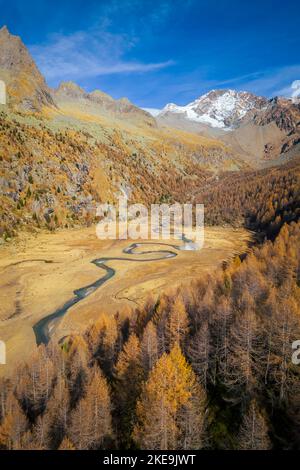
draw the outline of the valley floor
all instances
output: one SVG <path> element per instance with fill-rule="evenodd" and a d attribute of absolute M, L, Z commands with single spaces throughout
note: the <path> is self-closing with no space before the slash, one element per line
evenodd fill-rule
<path fill-rule="evenodd" d="M 82 331 L 91 322 L 97 319 L 101 313 L 111 314 L 142 306 L 149 296 L 156 298 L 161 292 L 192 280 L 203 273 L 213 270 L 224 261 L 231 258 L 235 255 L 246 251 L 251 234 L 243 229 L 216 227 L 206 227 L 205 232 L 205 242 L 202 250 L 194 251 L 179 251 L 172 248 L 153 244 L 149 245 L 150 254 L 139 254 L 139 251 L 145 251 L 144 247 L 136 250 L 132 255 L 122 252 L 134 241 L 126 240 L 100 240 L 96 237 L 95 228 L 91 227 L 35 235 L 21 234 L 17 240 L 0 248 L 0 339 L 6 343 L 7 353 L 7 365 L 0 366 L 0 375 L 7 375 L 19 361 L 28 358 L 36 346 L 36 338 L 32 327 L 42 319 L 61 307 L 69 300 L 74 298 L 74 290 L 90 285 L 105 276 L 106 271 L 91 263 L 93 259 L 101 257 L 115 257 L 123 260 L 110 260 L 105 263 L 115 271 L 115 275 L 92 293 L 71 307 L 62 318 L 54 324 L 50 334 L 56 341 L 69 333 Z M 176 257 L 158 260 L 153 258 L 160 257 L 159 253 L 152 253 L 163 249 L 176 253 Z M 161 243 L 181 244 L 172 239 Z"/>

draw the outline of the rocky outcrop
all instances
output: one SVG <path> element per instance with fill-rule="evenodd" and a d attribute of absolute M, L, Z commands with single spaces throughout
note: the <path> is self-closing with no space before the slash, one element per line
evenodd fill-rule
<path fill-rule="evenodd" d="M 7 105 L 27 111 L 40 111 L 45 106 L 55 106 L 52 96 L 43 76 L 38 69 L 35 63 L 31 57 L 26 47 L 18 36 L 11 35 L 6 26 L 0 28 L 0 79 L 6 83 L 7 93 Z"/>
<path fill-rule="evenodd" d="M 256 125 L 265 125 L 274 122 L 278 128 L 288 133 L 294 133 L 300 130 L 300 104 L 295 103 L 291 100 L 282 98 L 275 97 L 268 102 L 268 104 L 264 110 L 254 116 L 253 120 Z"/>
<path fill-rule="evenodd" d="M 300 152 L 300 104 L 290 99 L 275 97 L 268 101 L 266 105 L 259 111 L 247 113 L 237 129 L 222 138 L 226 143 L 231 145 L 239 154 L 246 156 L 247 161 L 256 163 L 260 166 L 283 163 L 298 156 Z"/>

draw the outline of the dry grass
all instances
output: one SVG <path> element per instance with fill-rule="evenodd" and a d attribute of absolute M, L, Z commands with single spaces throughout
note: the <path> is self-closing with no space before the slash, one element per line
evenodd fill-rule
<path fill-rule="evenodd" d="M 21 235 L 17 241 L 0 249 L 0 295 L 2 299 L 0 309 L 0 338 L 7 343 L 7 365 L 0 368 L 0 374 L 8 373 L 17 362 L 29 356 L 35 347 L 35 338 L 32 327 L 37 321 L 54 311 L 72 297 L 74 289 L 87 285 L 104 275 L 104 271 L 91 264 L 91 260 L 102 256 L 115 257 L 131 257 L 122 253 L 122 249 L 129 244 L 130 240 L 114 241 L 102 241 L 96 238 L 95 228 L 66 230 L 51 234 L 43 232 L 37 236 L 29 236 Z M 177 286 L 183 282 L 188 282 L 205 272 L 211 271 L 223 261 L 246 249 L 250 234 L 243 229 L 218 228 L 206 228 L 204 249 L 197 251 L 181 251 L 176 258 L 166 260 L 143 262 L 110 261 L 108 265 L 116 270 L 116 275 L 95 292 L 69 310 L 57 328 L 55 335 L 57 339 L 71 332 L 82 330 L 90 321 L 96 320 L 101 313 L 111 314 L 117 311 L 143 305 L 149 294 L 156 297 L 166 288 Z M 153 245 L 152 249 L 161 249 Z"/>

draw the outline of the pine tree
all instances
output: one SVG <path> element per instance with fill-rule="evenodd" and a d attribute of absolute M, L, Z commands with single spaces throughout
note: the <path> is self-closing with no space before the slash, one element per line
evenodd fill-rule
<path fill-rule="evenodd" d="M 84 394 L 85 385 L 87 381 L 88 375 L 88 366 L 87 368 L 89 354 L 88 353 L 88 347 L 83 337 L 77 335 L 69 340 L 71 344 L 67 345 L 68 349 L 67 361 L 66 368 L 71 397 L 71 407 L 75 406 L 77 402 Z"/>
<path fill-rule="evenodd" d="M 291 358 L 291 344 L 300 337 L 300 323 L 298 302 L 293 298 L 277 298 L 277 303 L 276 308 L 270 320 L 272 324 L 269 328 L 272 333 L 270 348 L 270 357 L 268 361 L 268 376 L 273 388 L 269 391 L 269 395 L 272 396 L 273 401 L 277 400 L 281 403 L 288 403 L 290 394 L 297 386 L 299 379 L 299 375 L 295 373 Z"/>
<path fill-rule="evenodd" d="M 227 366 L 222 371 L 222 380 L 228 390 L 227 398 L 233 402 L 237 403 L 243 401 L 252 396 L 258 387 L 259 379 L 263 374 L 263 354 L 261 327 L 259 320 L 252 309 L 244 306 L 244 311 L 239 313 L 231 329 L 228 347 Z"/>
<path fill-rule="evenodd" d="M 168 319 L 170 310 L 171 302 L 172 304 L 171 298 L 166 295 L 162 295 L 159 299 L 158 303 L 155 307 L 155 312 L 153 316 L 153 322 L 156 327 L 158 342 L 158 351 L 160 357 L 163 353 L 167 351 L 167 335 Z"/>
<path fill-rule="evenodd" d="M 179 431 L 177 448 L 182 450 L 201 449 L 206 445 L 206 417 L 205 413 L 206 401 L 206 394 L 201 385 L 196 382 L 193 387 L 190 400 L 180 408 L 176 420 Z"/>
<path fill-rule="evenodd" d="M 112 438 L 111 407 L 109 388 L 106 380 L 98 368 L 94 367 L 91 380 L 86 389 L 86 393 L 84 397 L 80 399 L 75 408 L 72 412 L 70 418 L 70 424 L 68 428 L 68 436 L 70 440 L 79 450 L 90 449 L 105 449 L 107 444 Z"/>
<path fill-rule="evenodd" d="M 120 422 L 120 432 L 121 438 L 126 446 L 130 445 L 131 434 L 136 403 L 138 397 L 140 393 L 144 372 L 142 364 L 142 357 L 140 343 L 136 335 L 132 333 L 120 354 L 115 369 L 115 376 L 116 380 L 115 389 L 115 399 L 117 412 Z"/>
<path fill-rule="evenodd" d="M 189 322 L 188 317 L 184 303 L 182 299 L 178 296 L 175 300 L 170 312 L 167 332 L 169 351 L 173 348 L 176 343 L 182 347 L 183 347 L 185 339 L 189 329 Z"/>
<path fill-rule="evenodd" d="M 27 445 L 26 446 L 26 450 L 43 450 L 48 449 L 48 438 L 47 433 L 48 435 L 47 423 L 44 417 L 39 416 L 33 426 L 31 433 L 27 433 L 23 438 L 23 446 Z"/>
<path fill-rule="evenodd" d="M 206 392 L 208 385 L 209 380 L 210 358 L 210 354 L 212 350 L 209 328 L 207 320 L 205 321 L 199 330 L 193 335 L 188 344 L 187 353 L 188 357 L 197 376 L 199 381 L 203 386 Z"/>
<path fill-rule="evenodd" d="M 0 379 L 0 423 L 1 423 L 6 413 L 7 399 L 7 398 L 9 394 L 9 390 L 11 387 L 11 383 L 7 379 L 1 378 Z"/>
<path fill-rule="evenodd" d="M 68 414 L 70 406 L 70 396 L 67 384 L 63 377 L 59 376 L 51 397 L 48 402 L 44 417 L 47 427 L 47 439 L 48 447 L 56 449 L 60 444 L 66 433 L 68 421 Z"/>
<path fill-rule="evenodd" d="M 111 374 L 116 351 L 116 343 L 118 336 L 118 326 L 114 316 L 102 315 L 101 316 L 98 321 L 90 327 L 87 333 L 87 340 L 92 356 L 97 359 L 100 366 L 103 371 L 108 374 Z"/>
<path fill-rule="evenodd" d="M 257 404 L 254 399 L 250 404 L 249 409 L 243 419 L 240 430 L 238 438 L 239 448 L 243 450 L 267 450 L 271 448 L 271 443 L 268 434 L 268 429 L 265 418 L 259 410 Z"/>
<path fill-rule="evenodd" d="M 6 414 L 0 426 L 0 448 L 10 450 L 17 450 L 22 448 L 22 437 L 28 428 L 29 424 L 27 419 L 22 410 L 16 398 L 12 395 L 10 395 L 7 400 L 8 401 L 7 410 Z"/>
<path fill-rule="evenodd" d="M 182 354 L 178 344 L 171 350 L 170 354 L 164 353 L 155 365 L 150 373 L 148 381 L 144 385 L 140 398 L 137 404 L 137 422 L 134 428 L 133 437 L 137 445 L 143 449 L 160 449 L 169 450 L 183 448 L 189 443 L 201 446 L 202 433 L 204 428 L 203 421 L 199 416 L 204 414 L 204 392 L 196 382 L 195 375 Z M 197 433 L 197 443 L 192 441 L 190 430 L 192 426 L 193 432 Z"/>
<path fill-rule="evenodd" d="M 34 419 L 44 411 L 47 402 L 53 385 L 54 375 L 54 367 L 52 362 L 48 356 L 45 347 L 42 345 L 32 356 L 28 363 L 18 371 L 18 382 L 16 388 L 16 395 L 30 419 Z"/>
<path fill-rule="evenodd" d="M 158 341 L 157 336 L 156 329 L 152 321 L 149 321 L 144 331 L 141 344 L 141 350 L 142 362 L 146 375 L 151 370 L 158 358 Z"/>

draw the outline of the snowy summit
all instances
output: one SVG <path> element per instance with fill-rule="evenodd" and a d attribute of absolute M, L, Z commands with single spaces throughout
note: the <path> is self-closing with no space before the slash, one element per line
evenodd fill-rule
<path fill-rule="evenodd" d="M 251 110 L 255 109 L 259 110 L 266 104 L 266 100 L 247 92 L 241 92 L 233 90 L 213 90 L 185 106 L 181 106 L 171 103 L 166 105 L 158 115 L 161 116 L 172 114 L 179 114 L 187 119 L 225 130 L 232 130 L 240 120 Z"/>

